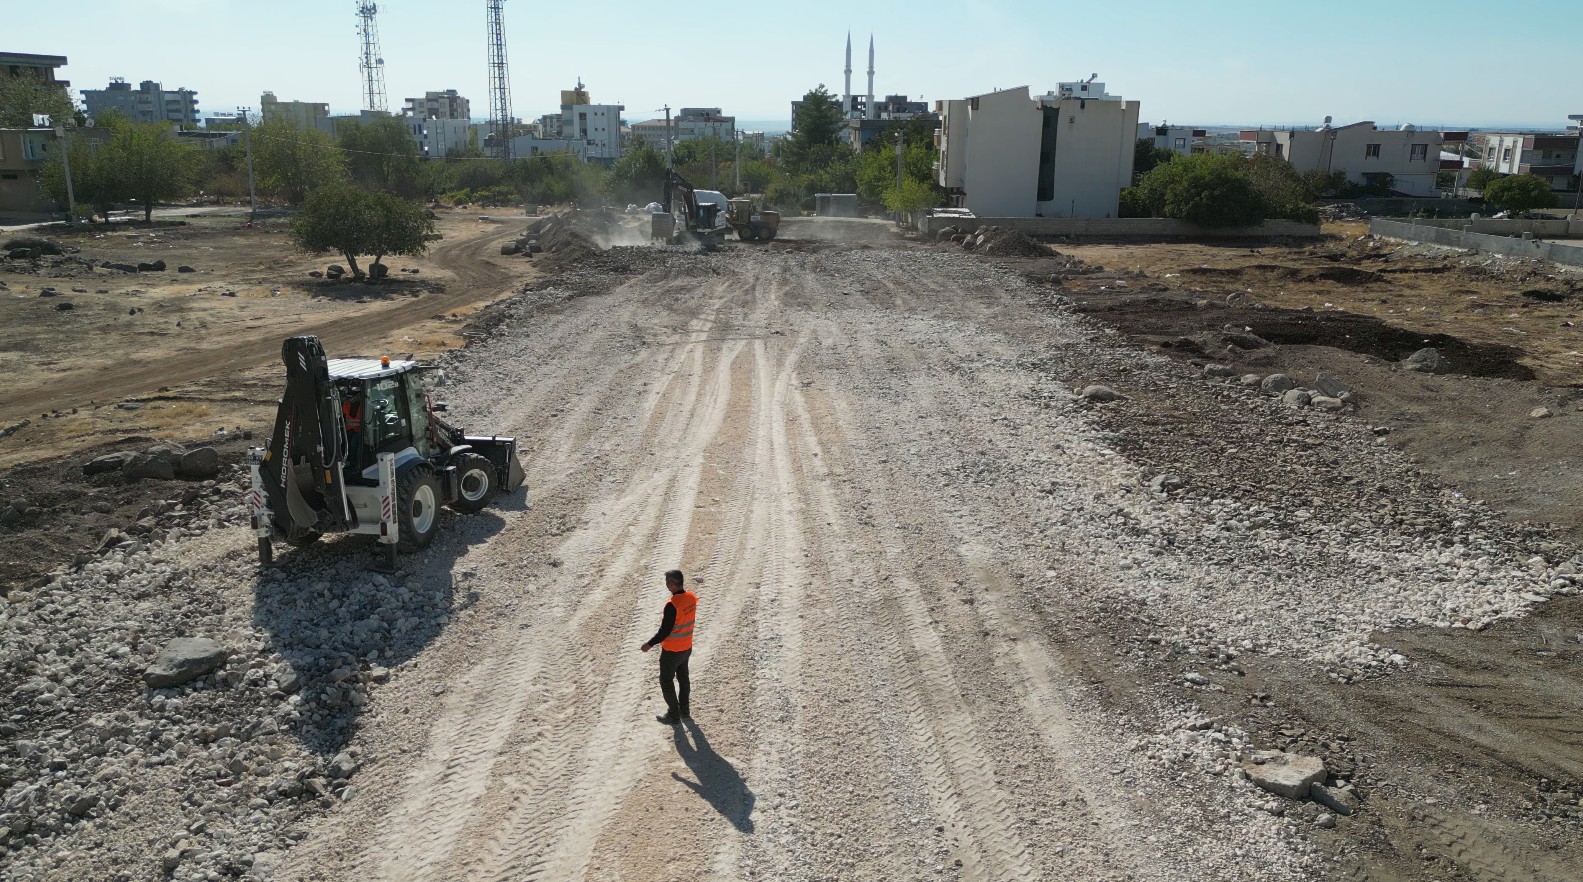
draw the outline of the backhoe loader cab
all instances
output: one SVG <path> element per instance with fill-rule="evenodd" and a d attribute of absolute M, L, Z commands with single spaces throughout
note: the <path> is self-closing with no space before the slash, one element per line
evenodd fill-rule
<path fill-rule="evenodd" d="M 270 564 L 275 539 L 297 546 L 310 544 L 326 533 L 343 532 L 375 535 L 384 550 L 386 567 L 394 568 L 396 548 L 412 551 L 427 546 L 434 536 L 441 505 L 469 513 L 482 509 L 496 493 L 520 488 L 524 478 L 513 438 L 468 435 L 439 416 L 445 406 L 433 403 L 422 382 L 423 367 L 416 362 L 385 357 L 327 359 L 316 337 L 296 337 L 284 341 L 282 354 L 287 370 L 287 387 L 278 408 L 274 429 L 266 447 L 253 449 L 251 505 L 261 564 Z"/>

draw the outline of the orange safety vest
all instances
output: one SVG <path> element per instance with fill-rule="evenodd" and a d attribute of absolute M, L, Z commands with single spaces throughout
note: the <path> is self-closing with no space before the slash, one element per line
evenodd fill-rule
<path fill-rule="evenodd" d="M 667 603 L 675 607 L 676 613 L 673 629 L 661 644 L 663 650 L 673 652 L 685 651 L 692 648 L 694 625 L 698 598 L 690 591 L 685 591 L 679 594 L 673 594 Z"/>
<path fill-rule="evenodd" d="M 343 416 L 346 429 L 351 432 L 360 432 L 362 427 L 362 417 L 360 404 L 348 399 L 343 404 Z"/>

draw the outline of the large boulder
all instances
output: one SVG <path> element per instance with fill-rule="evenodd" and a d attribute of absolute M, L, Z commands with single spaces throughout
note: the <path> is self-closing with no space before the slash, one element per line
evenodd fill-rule
<path fill-rule="evenodd" d="M 167 270 L 167 263 L 162 259 L 149 262 L 141 262 L 137 264 L 136 269 L 140 272 L 161 272 Z"/>
<path fill-rule="evenodd" d="M 1439 373 L 1446 369 L 1445 361 L 1436 348 L 1425 348 L 1417 351 L 1401 362 L 1401 367 L 1406 370 L 1418 372 L 1433 373 Z"/>
<path fill-rule="evenodd" d="M 182 446 L 173 442 L 160 442 L 150 447 L 146 452 L 150 455 L 161 459 L 167 462 L 174 468 L 178 468 L 182 458 L 188 451 Z"/>
<path fill-rule="evenodd" d="M 1243 761 L 1242 766 L 1252 782 L 1271 793 L 1293 800 L 1309 798 L 1313 784 L 1322 783 L 1328 774 L 1322 759 L 1276 751 L 1254 751 Z"/>
<path fill-rule="evenodd" d="M 92 475 L 121 470 L 134 454 L 130 452 L 117 452 L 98 456 L 83 465 L 83 474 Z"/>
<path fill-rule="evenodd" d="M 1282 395 L 1286 392 L 1295 388 L 1296 384 L 1290 377 L 1284 374 L 1278 373 L 1265 377 L 1261 384 L 1261 388 L 1266 394 L 1275 395 Z"/>
<path fill-rule="evenodd" d="M 151 688 L 166 688 L 183 684 L 222 667 L 228 659 L 228 652 L 216 641 L 206 638 L 175 638 L 167 643 L 143 675 L 144 682 Z"/>
<path fill-rule="evenodd" d="M 503 243 L 500 247 L 500 255 L 516 255 L 521 249 L 521 244 L 516 240 L 511 240 Z"/>
<path fill-rule="evenodd" d="M 368 274 L 370 279 L 378 280 L 384 278 L 388 275 L 389 269 L 387 265 L 376 261 L 369 266 Z"/>
<path fill-rule="evenodd" d="M 1080 393 L 1080 397 L 1089 401 L 1104 403 L 1119 400 L 1122 396 L 1114 390 L 1109 387 L 1101 385 L 1091 385 L 1084 388 Z"/>
<path fill-rule="evenodd" d="M 122 475 L 129 480 L 155 479 L 170 480 L 175 477 L 175 467 L 171 461 L 148 453 L 137 453 L 127 459 L 122 468 Z"/>
<path fill-rule="evenodd" d="M 1349 386 L 1328 372 L 1320 370 L 1315 377 L 1314 387 L 1317 391 L 1328 397 L 1339 399 L 1353 391 Z"/>
<path fill-rule="evenodd" d="M 188 451 L 181 456 L 177 467 L 180 474 L 185 478 L 198 479 L 205 479 L 217 476 L 220 469 L 220 458 L 218 452 L 212 447 L 205 446 Z"/>

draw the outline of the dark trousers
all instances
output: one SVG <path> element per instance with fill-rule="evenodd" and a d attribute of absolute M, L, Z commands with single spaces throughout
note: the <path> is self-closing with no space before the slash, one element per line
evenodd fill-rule
<path fill-rule="evenodd" d="M 690 686 L 688 663 L 691 655 L 691 648 L 678 652 L 661 650 L 660 659 L 660 682 L 661 690 L 669 712 L 672 716 L 686 716 L 690 714 L 689 706 Z"/>

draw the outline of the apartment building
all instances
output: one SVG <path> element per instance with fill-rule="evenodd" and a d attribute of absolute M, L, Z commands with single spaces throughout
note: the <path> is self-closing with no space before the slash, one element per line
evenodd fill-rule
<path fill-rule="evenodd" d="M 471 120 L 470 100 L 462 96 L 453 88 L 442 91 L 429 91 L 421 98 L 406 98 L 402 116 L 418 119 L 457 120 Z"/>
<path fill-rule="evenodd" d="M 197 126 L 200 118 L 195 90 L 181 88 L 166 91 L 159 82 L 144 80 L 134 89 L 130 83 L 119 77 L 112 79 L 105 89 L 81 89 L 87 116 L 97 118 L 108 112 L 114 111 L 132 122 L 143 123 L 165 122 L 186 126 Z"/>
<path fill-rule="evenodd" d="M 1333 128 L 1328 121 L 1317 129 L 1277 129 L 1243 130 L 1241 140 L 1253 146 L 1252 153 L 1283 158 L 1301 173 L 1316 169 L 1328 172 L 1344 171 L 1349 183 L 1364 185 L 1389 183 L 1391 191 L 1407 196 L 1430 197 L 1438 195 L 1436 180 L 1440 167 L 1441 148 L 1448 138 L 1455 140 L 1466 134 L 1423 130 L 1409 124 L 1397 129 L 1380 129 L 1370 120 Z"/>
<path fill-rule="evenodd" d="M 1138 130 L 1138 139 L 1151 141 L 1157 149 L 1168 150 L 1183 155 L 1212 152 L 1207 129 L 1176 126 L 1164 124 L 1158 126 L 1148 123 L 1140 123 Z"/>
<path fill-rule="evenodd" d="M 273 92 L 266 91 L 261 94 L 261 117 L 265 122 L 277 119 L 288 120 L 298 127 L 306 129 L 318 127 L 318 120 L 328 119 L 330 115 L 328 104 L 320 102 L 280 101 Z"/>
<path fill-rule="evenodd" d="M 1031 97 L 1027 86 L 935 103 L 942 122 L 935 139 L 940 152 L 936 167 L 937 182 L 948 190 L 952 204 L 982 217 L 1032 217 L 1100 218 L 1117 216 L 1120 191 L 1130 185 L 1140 104 L 1106 92 L 1104 84 L 1092 80 L 1060 84 L 1046 95 Z"/>
<path fill-rule="evenodd" d="M 671 120 L 670 133 L 673 144 L 691 140 L 700 140 L 712 137 L 731 142 L 735 132 L 735 116 L 725 116 L 721 107 L 707 108 L 682 108 Z M 635 139 L 644 141 L 663 151 L 666 145 L 666 122 L 663 118 L 644 121 L 631 125 L 631 136 Z"/>
<path fill-rule="evenodd" d="M 16 215 L 31 215 L 64 210 L 64 206 L 56 205 L 39 187 L 39 177 L 47 159 L 59 147 L 60 139 L 54 127 L 46 128 L 0 129 L 0 213 Z M 65 135 L 75 143 L 83 141 L 98 142 L 108 137 L 109 131 L 99 128 L 74 128 L 65 129 Z"/>
<path fill-rule="evenodd" d="M 1554 191 L 1568 191 L 1572 189 L 1572 176 L 1579 173 L 1579 134 L 1505 133 L 1476 132 L 1472 138 L 1472 167 L 1492 169 L 1502 174 L 1531 174 L 1546 179 Z"/>

